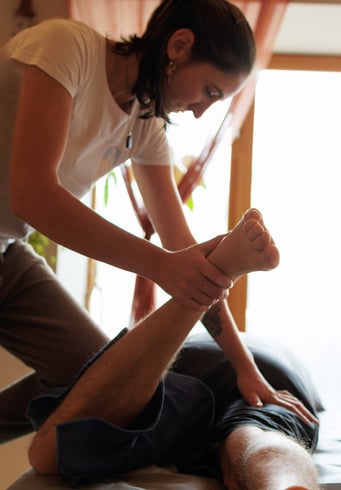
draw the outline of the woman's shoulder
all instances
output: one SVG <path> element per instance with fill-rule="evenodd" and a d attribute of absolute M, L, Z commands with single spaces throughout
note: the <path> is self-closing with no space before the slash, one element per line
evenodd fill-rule
<path fill-rule="evenodd" d="M 93 29 L 85 24 L 77 21 L 61 18 L 47 19 L 32 27 L 21 32 L 11 39 L 6 48 L 7 57 L 27 65 L 34 65 L 38 67 L 60 83 L 74 96 L 79 90 L 91 77 L 100 55 L 104 56 L 105 50 L 105 38 Z"/>
<path fill-rule="evenodd" d="M 86 44 L 97 43 L 104 37 L 99 32 L 87 25 L 79 21 L 62 18 L 52 18 L 43 21 L 29 28 L 22 31 L 12 38 L 8 44 L 11 46 L 19 46 L 23 45 L 28 46 L 40 43 L 53 47 L 57 45 L 60 50 L 73 43 L 88 45 Z"/>
<path fill-rule="evenodd" d="M 60 37 L 60 41 L 66 41 L 68 37 L 83 38 L 87 40 L 92 39 L 98 39 L 103 37 L 100 33 L 86 24 L 82 22 L 76 20 L 61 18 L 54 18 L 45 20 L 30 29 L 30 35 L 34 35 L 35 31 L 38 34 L 42 34 L 49 37 L 55 36 Z"/>

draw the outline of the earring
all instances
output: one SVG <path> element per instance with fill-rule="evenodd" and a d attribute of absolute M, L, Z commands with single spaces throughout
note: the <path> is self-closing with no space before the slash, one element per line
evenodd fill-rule
<path fill-rule="evenodd" d="M 168 66 L 166 66 L 165 71 L 166 74 L 168 78 L 168 84 L 172 83 L 171 82 L 172 76 L 174 73 L 176 69 L 176 66 L 172 60 L 170 60 Z"/>

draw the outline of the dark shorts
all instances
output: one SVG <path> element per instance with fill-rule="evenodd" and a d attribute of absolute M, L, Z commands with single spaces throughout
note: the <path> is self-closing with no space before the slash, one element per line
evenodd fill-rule
<path fill-rule="evenodd" d="M 259 408 L 252 408 L 244 402 L 236 387 L 233 370 L 215 343 L 211 350 L 201 345 L 198 359 L 205 357 L 205 363 L 198 363 L 200 373 L 197 372 L 195 358 L 198 353 L 197 347 L 183 350 L 174 368 L 160 384 L 153 398 L 133 426 L 126 428 L 116 426 L 94 417 L 85 418 L 62 424 L 57 427 L 57 454 L 59 471 L 73 487 L 82 483 L 108 480 L 114 475 L 152 464 L 175 464 L 179 471 L 219 478 L 221 477 L 217 458 L 217 447 L 236 428 L 245 425 L 252 425 L 267 430 L 278 430 L 304 443 L 307 447 L 314 448 L 317 441 L 317 428 L 314 424 L 307 426 L 291 412 L 279 406 L 269 405 Z M 55 392 L 41 396 L 33 401 L 28 415 L 38 427 L 52 410 L 59 404 L 71 387 L 61 392 Z"/>

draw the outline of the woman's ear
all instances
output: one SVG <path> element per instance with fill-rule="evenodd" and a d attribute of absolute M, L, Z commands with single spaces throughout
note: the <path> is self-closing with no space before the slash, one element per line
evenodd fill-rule
<path fill-rule="evenodd" d="M 193 32 L 189 29 L 183 28 L 175 31 L 170 37 L 167 44 L 167 54 L 169 59 L 173 61 L 185 61 L 189 59 L 192 47 L 194 43 L 195 38 Z"/>

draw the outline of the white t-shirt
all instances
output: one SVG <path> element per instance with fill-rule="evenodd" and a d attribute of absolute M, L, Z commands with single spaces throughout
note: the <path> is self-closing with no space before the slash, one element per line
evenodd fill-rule
<path fill-rule="evenodd" d="M 17 102 L 22 80 L 24 64 L 37 66 L 61 84 L 73 97 L 73 112 L 69 134 L 65 149 L 58 168 L 58 177 L 61 184 L 74 195 L 80 198 L 91 188 L 98 179 L 128 159 L 138 164 L 161 165 L 170 165 L 170 155 L 164 128 L 164 120 L 155 117 L 144 120 L 138 117 L 139 105 L 136 101 L 129 116 L 118 106 L 112 96 L 107 82 L 105 61 L 106 55 L 106 40 L 102 35 L 80 22 L 61 19 L 52 19 L 23 31 L 8 42 L 0 51 L 0 244 L 0 253 L 13 240 L 27 235 L 31 230 L 24 222 L 13 215 L 9 205 L 8 172 L 10 149 L 15 120 Z M 131 149 L 126 149 L 126 138 L 130 129 L 133 134 L 133 144 Z"/>

